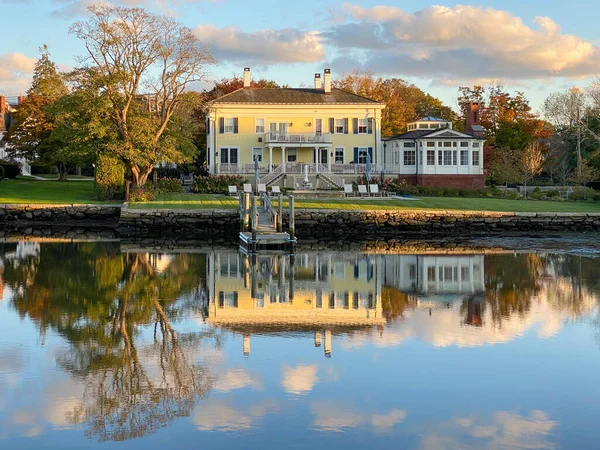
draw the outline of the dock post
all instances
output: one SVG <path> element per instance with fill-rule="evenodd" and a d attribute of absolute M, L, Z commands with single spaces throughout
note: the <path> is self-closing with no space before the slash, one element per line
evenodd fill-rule
<path fill-rule="evenodd" d="M 253 195 L 250 197 L 251 203 L 251 218 L 252 240 L 252 252 L 255 253 L 257 252 L 257 214 L 256 199 Z"/>
<path fill-rule="evenodd" d="M 276 226 L 278 232 L 283 232 L 283 197 L 281 193 L 279 193 L 278 196 L 278 207 L 277 222 Z"/>
<path fill-rule="evenodd" d="M 249 211 L 251 206 L 250 201 L 250 193 L 244 193 L 245 198 L 244 205 L 244 231 L 247 231 L 250 227 L 250 218 Z"/>
<path fill-rule="evenodd" d="M 295 222 L 294 213 L 295 215 L 294 208 L 294 198 L 293 194 L 288 196 L 289 200 L 289 231 L 290 239 L 293 241 L 295 237 Z"/>
<path fill-rule="evenodd" d="M 245 200 L 246 200 L 245 196 L 243 192 L 239 193 L 240 223 L 240 231 L 242 232 L 246 231 L 245 228 L 246 205 Z"/>

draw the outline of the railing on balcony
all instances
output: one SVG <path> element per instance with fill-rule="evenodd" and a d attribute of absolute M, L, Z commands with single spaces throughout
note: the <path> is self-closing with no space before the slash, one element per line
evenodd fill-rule
<path fill-rule="evenodd" d="M 309 174 L 324 173 L 344 175 L 361 175 L 365 173 L 366 169 L 366 164 L 320 164 L 297 162 L 289 162 L 285 164 L 285 173 L 292 174 L 304 174 L 307 166 Z M 219 173 L 228 174 L 254 174 L 254 164 L 230 164 L 220 163 L 217 169 Z M 371 164 L 371 174 L 374 176 L 380 175 L 383 171 L 386 174 L 396 174 L 401 173 L 401 166 L 389 164 L 385 165 L 381 164 Z M 270 174 L 274 177 L 283 172 L 283 167 L 279 164 L 272 164 L 270 173 L 268 164 L 261 163 L 259 166 L 259 174 L 263 177 Z"/>
<path fill-rule="evenodd" d="M 267 143 L 286 144 L 332 144 L 331 133 L 266 133 L 265 140 Z"/>
<path fill-rule="evenodd" d="M 254 164 L 246 164 L 224 163 L 220 163 L 218 166 L 218 172 L 225 174 L 247 174 L 254 173 Z M 265 174 L 269 172 L 269 168 L 268 165 L 259 165 L 259 174 Z"/>

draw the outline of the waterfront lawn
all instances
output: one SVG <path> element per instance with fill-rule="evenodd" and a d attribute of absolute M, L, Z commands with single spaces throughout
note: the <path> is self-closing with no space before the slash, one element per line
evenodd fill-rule
<path fill-rule="evenodd" d="M 73 181 L 69 182 L 47 181 L 36 180 L 28 177 L 18 177 L 17 179 L 11 180 L 2 180 L 0 183 L 0 204 L 94 204 L 103 203 L 94 200 L 93 187 L 93 181 Z"/>
<path fill-rule="evenodd" d="M 239 203 L 237 197 L 232 197 L 223 195 L 199 194 L 159 194 L 156 201 L 131 203 L 129 207 L 132 209 L 209 209 L 213 208 L 218 209 L 223 209 L 238 208 Z"/>

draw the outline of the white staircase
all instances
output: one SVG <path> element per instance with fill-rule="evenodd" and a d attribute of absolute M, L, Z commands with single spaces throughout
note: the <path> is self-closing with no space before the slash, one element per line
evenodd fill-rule
<path fill-rule="evenodd" d="M 269 186 L 270 185 L 284 176 L 283 168 L 282 166 L 278 166 L 272 170 L 273 171 L 267 174 L 267 175 L 260 179 L 260 184 L 265 184 L 265 186 Z"/>
<path fill-rule="evenodd" d="M 341 177 L 330 173 L 319 173 L 318 175 L 319 179 L 326 183 L 327 184 L 331 187 L 336 188 L 343 188 L 345 183 L 345 179 Z"/>

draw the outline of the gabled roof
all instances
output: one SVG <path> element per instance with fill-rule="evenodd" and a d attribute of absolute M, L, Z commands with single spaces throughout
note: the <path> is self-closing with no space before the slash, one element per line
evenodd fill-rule
<path fill-rule="evenodd" d="M 399 134 L 391 137 L 383 138 L 384 141 L 393 140 L 404 140 L 427 139 L 458 139 L 462 138 L 467 139 L 472 139 L 485 140 L 485 138 L 477 137 L 470 134 L 460 132 L 446 128 L 439 128 L 432 130 L 415 130 Z"/>
<path fill-rule="evenodd" d="M 345 104 L 343 105 L 354 104 L 383 105 L 383 103 L 346 91 L 332 87 L 331 93 L 325 94 L 324 89 L 304 88 L 243 88 L 213 100 L 210 104 L 311 104 L 326 105 Z"/>

